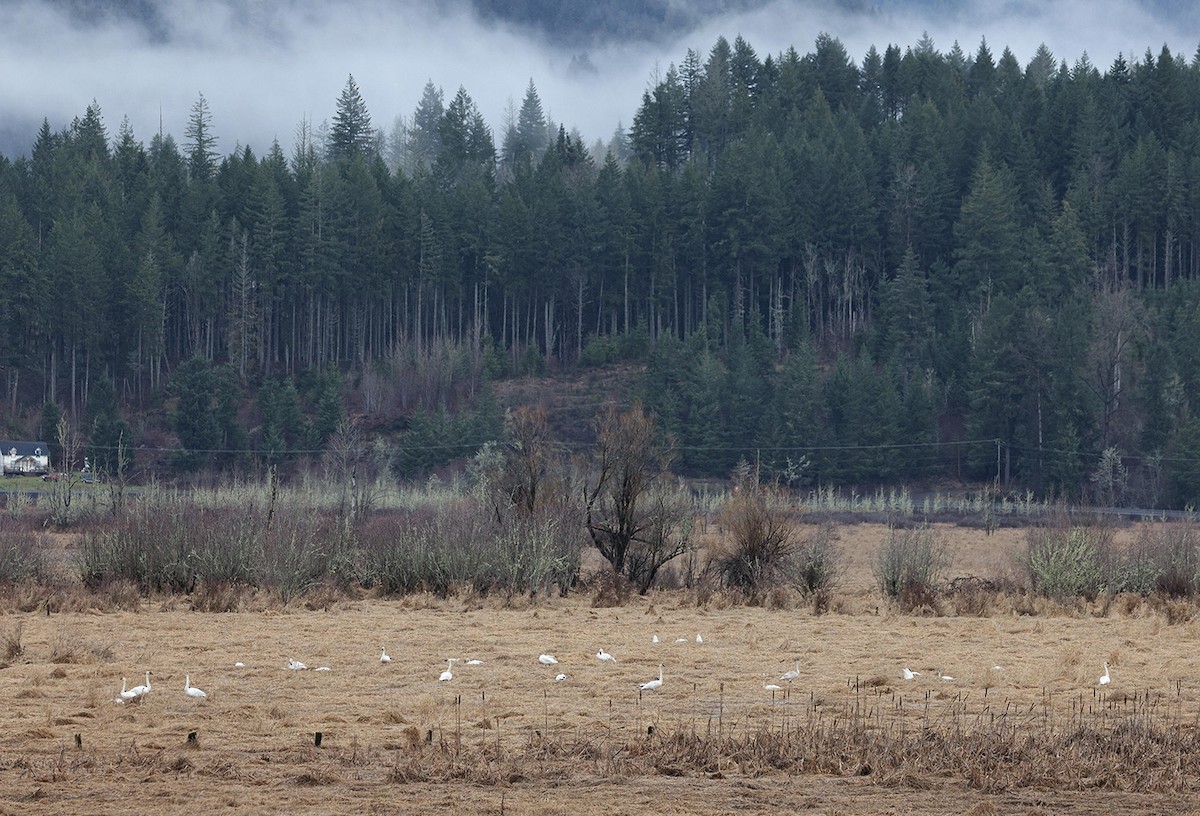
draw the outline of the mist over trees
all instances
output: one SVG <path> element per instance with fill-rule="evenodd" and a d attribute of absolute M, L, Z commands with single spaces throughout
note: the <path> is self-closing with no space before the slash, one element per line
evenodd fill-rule
<path fill-rule="evenodd" d="M 92 459 L 103 466 L 118 445 L 169 450 L 173 470 L 231 472 L 318 456 L 348 418 L 402 441 L 384 463 L 401 476 L 426 472 L 500 437 L 501 417 L 489 385 L 499 378 L 625 362 L 653 426 L 676 450 L 675 469 L 693 476 L 727 476 L 743 459 L 792 487 L 895 484 L 937 479 L 998 480 L 1001 487 L 1043 495 L 1183 508 L 1200 500 L 1200 60 L 1162 50 L 1100 69 L 1081 56 L 1071 65 L 1043 48 L 1024 66 L 1006 49 L 938 50 L 929 38 L 852 58 L 837 39 L 821 34 L 811 51 L 760 56 L 741 36 L 683 56 L 648 87 L 627 132 L 594 146 L 548 120 L 533 79 L 494 134 L 468 91 L 427 84 L 411 115 L 383 129 L 350 76 L 326 123 L 300 122 L 291 150 L 215 152 L 217 122 L 200 94 L 180 140 L 165 132 L 142 142 L 123 121 L 112 134 L 96 102 L 59 133 L 43 123 L 30 157 L 0 160 L 0 342 L 5 434 L 35 435 L 43 417 L 62 413 L 88 437 Z"/>

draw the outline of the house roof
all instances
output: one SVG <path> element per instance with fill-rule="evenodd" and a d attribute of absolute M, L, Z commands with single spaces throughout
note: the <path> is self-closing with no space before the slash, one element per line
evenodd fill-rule
<path fill-rule="evenodd" d="M 22 441 L 0 440 L 0 454 L 7 456 L 12 455 L 14 451 L 16 456 L 48 456 L 50 449 L 48 443 L 41 441 Z"/>

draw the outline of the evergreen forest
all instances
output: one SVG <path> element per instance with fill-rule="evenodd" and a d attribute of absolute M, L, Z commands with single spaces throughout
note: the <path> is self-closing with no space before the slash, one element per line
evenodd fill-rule
<path fill-rule="evenodd" d="M 505 378 L 617 367 L 676 450 L 675 472 L 691 477 L 726 477 L 744 461 L 794 488 L 992 481 L 1004 490 L 1075 501 L 1185 509 L 1200 502 L 1200 59 L 1162 49 L 1102 66 L 1055 56 L 1044 46 L 1023 66 L 1009 49 L 939 50 L 929 38 L 852 57 L 837 38 L 821 34 L 810 51 L 760 55 L 740 36 L 685 55 L 649 84 L 629 125 L 594 145 L 546 117 L 533 79 L 495 132 L 464 87 L 447 94 L 431 80 L 410 115 L 380 127 L 351 76 L 324 124 L 301 120 L 291 145 L 218 154 L 209 100 L 198 96 L 183 134 L 135 135 L 125 122 L 112 131 L 96 102 L 60 131 L 43 122 L 28 156 L 0 157 L 0 412 L 7 437 L 55 440 L 69 423 L 96 469 L 152 470 L 157 477 L 245 473 L 360 447 L 388 447 L 395 476 L 424 476 L 503 433 L 494 386 Z"/>

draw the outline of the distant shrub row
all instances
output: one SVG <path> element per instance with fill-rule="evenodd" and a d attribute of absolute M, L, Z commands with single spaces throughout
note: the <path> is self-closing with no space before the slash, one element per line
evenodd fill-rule
<path fill-rule="evenodd" d="M 488 516 L 483 506 L 465 499 L 434 509 L 380 511 L 353 525 L 335 514 L 264 513 L 256 507 L 210 509 L 182 502 L 136 504 L 109 528 L 86 533 L 78 555 L 79 577 L 91 588 L 128 581 L 144 592 L 183 592 L 234 584 L 276 591 L 284 602 L 325 582 L 345 588 L 355 584 L 393 594 L 426 591 L 444 595 L 461 588 L 511 595 L 532 592 L 566 591 L 578 570 L 581 551 L 578 537 L 554 519 L 496 519 Z"/>
<path fill-rule="evenodd" d="M 203 592 L 217 608 L 238 604 L 242 587 L 274 594 L 284 603 L 322 586 L 341 592 L 360 587 L 389 595 L 428 592 L 443 596 L 465 591 L 503 596 L 565 594 L 578 586 L 585 550 L 593 546 L 574 506 L 550 503 L 532 514 L 497 508 L 496 495 L 440 487 L 395 507 L 351 512 L 345 508 L 370 502 L 329 503 L 317 509 L 294 496 L 277 497 L 272 490 L 228 490 L 224 495 L 149 491 L 103 520 L 94 517 L 82 530 L 67 562 L 51 564 L 48 534 L 30 528 L 28 515 L 0 516 L 0 584 L 50 583 L 71 572 L 90 590 L 126 586 L 142 594 Z M 990 614 L 1000 596 L 1015 598 L 1047 600 L 1057 604 L 1125 595 L 1193 600 L 1200 596 L 1200 524 L 1193 520 L 1142 526 L 1131 545 L 1117 545 L 1113 527 L 1072 523 L 1067 517 L 1050 517 L 1031 529 L 1008 577 L 950 577 L 951 552 L 938 528 L 897 515 L 869 564 L 879 593 L 904 612 Z M 692 517 L 717 525 L 702 547 L 688 542 L 680 561 L 654 579 L 656 586 L 685 586 L 696 591 L 698 603 L 721 591 L 734 603 L 789 605 L 798 596 L 819 613 L 828 609 L 846 568 L 833 525 L 796 502 L 791 495 L 741 474 L 721 503 L 692 499 Z M 602 573 L 592 586 L 597 603 L 622 603 L 633 585 L 623 575 Z"/>

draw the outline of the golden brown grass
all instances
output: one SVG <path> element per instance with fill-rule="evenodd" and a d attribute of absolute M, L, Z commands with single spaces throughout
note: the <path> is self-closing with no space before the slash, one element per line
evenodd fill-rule
<path fill-rule="evenodd" d="M 18 633 L 21 651 L 0 674 L 0 796 L 30 814 L 184 812 L 400 813 L 455 809 L 483 813 L 775 813 L 795 808 L 823 814 L 1187 812 L 1200 782 L 1200 622 L 1178 610 L 1179 603 L 1118 600 L 1073 608 L 1017 609 L 1018 599 L 963 602 L 986 608 L 957 611 L 949 600 L 940 617 L 902 616 L 875 595 L 867 570 L 851 567 L 828 612 L 819 615 L 797 599 L 754 608 L 684 590 L 627 596 L 611 607 L 612 586 L 562 599 L 412 598 L 393 600 L 322 595 L 281 606 L 264 598 L 239 598 L 239 612 L 194 612 L 194 598 L 156 599 L 129 607 L 101 602 L 4 614 L 0 632 Z M 989 576 L 1022 538 L 949 533 L 956 575 Z M 866 566 L 883 529 L 864 525 L 837 531 L 849 561 Z M 138 705 L 113 703 L 123 677 L 140 684 L 149 668 L 154 690 Z M 199 703 L 183 696 L 184 671 L 210 696 Z M 662 662 L 666 679 L 661 690 L 638 692 Z M 461 658 L 449 684 L 436 680 L 448 657 Z M 332 671 L 288 671 L 289 657 Z M 1107 659 L 1114 682 L 1103 690 L 1095 684 Z M 791 684 L 778 679 L 798 658 L 802 672 Z M 537 664 L 543 651 L 559 657 L 557 668 Z M 594 658 L 600 647 L 617 656 L 611 665 Z M 922 674 L 910 683 L 900 677 L 905 665 Z M 394 662 L 377 662 L 383 644 Z"/>

